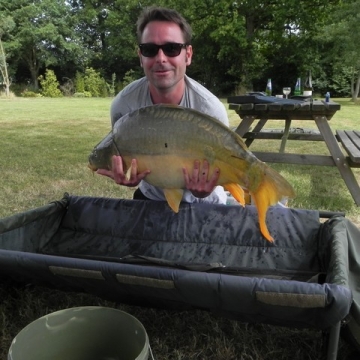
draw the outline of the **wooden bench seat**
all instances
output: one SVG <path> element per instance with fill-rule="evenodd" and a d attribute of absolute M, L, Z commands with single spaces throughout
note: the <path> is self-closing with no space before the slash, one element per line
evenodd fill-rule
<path fill-rule="evenodd" d="M 353 131 L 349 130 L 337 130 L 336 133 L 338 139 L 342 144 L 344 148 L 348 154 L 351 160 L 355 163 L 360 163 L 360 131 L 354 130 Z"/>

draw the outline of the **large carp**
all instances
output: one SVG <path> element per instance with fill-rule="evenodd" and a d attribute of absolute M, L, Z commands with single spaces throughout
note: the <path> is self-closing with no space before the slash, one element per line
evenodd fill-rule
<path fill-rule="evenodd" d="M 167 202 L 174 212 L 178 212 L 185 185 L 184 175 L 182 169 L 187 167 L 188 173 L 192 171 L 195 160 L 207 160 L 210 166 L 209 175 L 217 168 L 221 169 L 218 183 L 231 193 L 235 199 L 243 205 L 245 204 L 243 187 L 251 194 L 258 211 L 260 230 L 263 235 L 268 241 L 274 242 L 265 223 L 268 206 L 275 204 L 284 197 L 294 197 L 294 192 L 290 184 L 278 173 L 259 160 L 249 151 L 239 135 L 214 118 L 194 110 L 172 105 L 155 105 L 138 109 L 120 118 L 115 124 L 111 132 L 94 148 L 89 157 L 89 167 L 94 171 L 100 168 L 105 169 L 111 169 L 111 159 L 113 154 L 121 155 L 125 172 L 130 168 L 132 159 L 137 158 L 139 173 L 147 169 L 151 171 L 144 180 L 153 185 L 163 189 Z"/>

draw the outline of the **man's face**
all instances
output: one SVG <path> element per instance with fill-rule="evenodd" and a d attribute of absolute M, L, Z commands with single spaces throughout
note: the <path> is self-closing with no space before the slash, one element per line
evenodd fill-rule
<path fill-rule="evenodd" d="M 181 50 L 179 55 L 175 57 L 170 57 L 165 55 L 162 49 L 159 49 L 158 53 L 153 57 L 145 57 L 139 52 L 140 61 L 146 76 L 150 83 L 150 87 L 152 86 L 161 92 L 170 92 L 175 89 L 178 84 L 182 82 L 186 71 L 186 67 L 191 64 L 192 52 L 192 48 L 190 45 Z M 143 32 L 141 43 L 153 43 L 158 45 L 162 45 L 168 43 L 184 43 L 184 39 L 180 27 L 176 24 L 171 22 L 157 21 L 153 21 L 146 26 Z"/>

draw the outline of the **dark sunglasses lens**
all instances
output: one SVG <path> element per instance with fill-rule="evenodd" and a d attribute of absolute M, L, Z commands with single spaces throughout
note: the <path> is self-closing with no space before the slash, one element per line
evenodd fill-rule
<path fill-rule="evenodd" d="M 161 48 L 165 55 L 169 57 L 175 57 L 179 55 L 181 51 L 181 49 L 186 46 L 185 45 L 178 43 L 167 43 L 163 45 L 158 45 L 150 43 L 146 44 L 140 44 L 140 51 L 143 56 L 148 57 L 155 57 L 157 54 L 160 48 Z"/>
<path fill-rule="evenodd" d="M 167 43 L 169 44 L 164 44 L 162 47 L 162 49 L 165 55 L 169 57 L 175 57 L 179 55 L 183 46 L 181 45 L 183 44 L 171 43 Z"/>
<path fill-rule="evenodd" d="M 157 55 L 159 49 L 157 45 L 155 44 L 142 44 L 140 47 L 140 51 L 143 56 L 148 57 L 153 57 Z"/>

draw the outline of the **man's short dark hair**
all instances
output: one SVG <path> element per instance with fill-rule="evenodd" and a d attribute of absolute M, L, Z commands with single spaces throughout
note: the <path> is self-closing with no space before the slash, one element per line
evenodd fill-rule
<path fill-rule="evenodd" d="M 140 44 L 142 36 L 144 30 L 148 23 L 155 21 L 164 21 L 171 22 L 177 24 L 180 28 L 182 32 L 185 44 L 190 44 L 192 35 L 192 30 L 188 22 L 176 10 L 160 7 L 153 6 L 145 8 L 139 17 L 137 24 L 137 39 Z"/>

